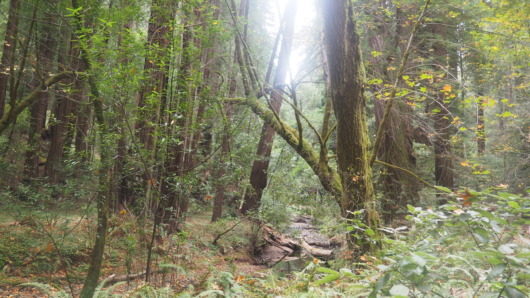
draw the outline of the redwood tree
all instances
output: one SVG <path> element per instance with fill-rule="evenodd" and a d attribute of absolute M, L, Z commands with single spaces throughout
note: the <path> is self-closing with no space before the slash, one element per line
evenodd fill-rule
<path fill-rule="evenodd" d="M 353 4 L 347 0 L 338 0 L 336 1 L 323 1 L 324 29 L 324 34 L 330 73 L 330 88 L 334 112 L 337 122 L 337 163 L 343 191 L 340 203 L 343 217 L 352 218 L 354 211 L 365 210 L 365 217 L 366 223 L 376 234 L 379 217 L 375 207 L 372 179 L 372 172 L 369 161 L 369 141 L 366 120 L 365 108 L 366 102 L 365 93 L 365 72 L 360 47 L 360 41 L 356 26 L 356 22 L 353 18 Z M 363 249 L 369 249 L 369 244 L 365 243 Z"/>

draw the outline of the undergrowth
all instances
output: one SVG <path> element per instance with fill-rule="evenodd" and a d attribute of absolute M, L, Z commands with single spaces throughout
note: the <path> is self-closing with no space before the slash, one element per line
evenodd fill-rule
<path fill-rule="evenodd" d="M 354 261 L 347 249 L 336 253 L 337 259 L 327 262 L 314 259 L 301 271 L 286 275 L 277 275 L 270 271 L 242 272 L 238 267 L 236 253 L 243 259 L 252 231 L 251 226 L 246 223 L 239 224 L 237 219 L 226 219 L 212 225 L 206 215 L 192 220 L 193 226 L 166 239 L 157 245 L 157 276 L 148 284 L 138 281 L 131 283 L 122 282 L 106 285 L 106 280 L 100 284 L 96 297 L 110 297 L 118 293 L 128 296 L 145 297 L 265 297 L 276 296 L 301 297 L 488 297 L 528 297 L 530 293 L 530 240 L 528 234 L 530 211 L 530 197 L 526 195 L 517 195 L 497 190 L 477 192 L 468 189 L 455 193 L 443 188 L 438 189 L 447 192 L 449 203 L 437 208 L 408 207 L 407 225 L 396 228 L 381 228 L 385 235 L 381 242 L 383 247 L 377 254 L 361 256 Z M 112 270 L 134 274 L 140 267 L 135 262 L 142 239 L 133 237 L 138 234 L 139 226 L 123 214 L 113 219 L 111 232 L 113 236 L 107 257 L 115 266 Z M 22 265 L 22 260 L 28 257 L 26 243 L 37 240 L 23 233 L 4 233 L 0 240 L 0 260 L 14 267 Z M 63 287 L 31 282 L 23 285 L 38 288 L 52 297 L 67 297 L 69 292 Z M 5 248 L 20 256 L 20 260 L 13 260 L 6 257 Z M 216 237 L 235 226 L 225 235 Z M 61 255 L 67 255 L 65 245 Z"/>

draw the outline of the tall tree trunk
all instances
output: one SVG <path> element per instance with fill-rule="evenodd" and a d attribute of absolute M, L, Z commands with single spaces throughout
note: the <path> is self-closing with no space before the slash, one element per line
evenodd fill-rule
<path fill-rule="evenodd" d="M 54 111 L 55 118 L 55 122 L 53 126 L 51 126 L 50 133 L 51 137 L 45 171 L 50 183 L 54 184 L 64 180 L 63 173 L 63 169 L 64 149 L 68 132 L 70 130 L 69 125 L 72 121 L 72 112 L 74 107 L 74 103 L 70 97 L 71 95 L 64 92 L 58 92 L 56 104 Z M 68 55 L 61 55 L 68 57 L 77 57 L 78 51 L 72 42 L 68 51 Z M 61 61 L 66 65 L 73 65 L 73 59 L 69 61 Z M 72 79 L 67 83 L 74 85 L 75 81 Z"/>
<path fill-rule="evenodd" d="M 156 130 L 160 115 L 160 109 L 166 97 L 167 74 L 169 65 L 168 61 L 169 51 L 168 51 L 171 32 L 171 24 L 175 16 L 176 3 L 171 0 L 153 0 L 152 3 L 147 36 L 150 55 L 145 58 L 144 70 L 148 77 L 140 90 L 138 99 L 139 119 L 136 126 L 141 142 L 146 150 L 150 151 L 154 154 L 155 143 L 156 139 Z"/>
<path fill-rule="evenodd" d="M 75 128 L 75 138 L 74 143 L 76 156 L 80 159 L 82 168 L 88 158 L 88 138 L 89 130 L 91 123 L 91 118 L 92 110 L 89 104 L 89 100 L 87 96 L 86 83 L 82 81 L 78 80 L 75 83 L 75 90 L 73 96 L 74 100 L 79 103 L 75 112 L 74 113 L 76 117 Z M 80 70 L 82 69 L 80 65 Z"/>
<path fill-rule="evenodd" d="M 105 139 L 109 136 L 109 132 L 106 121 L 104 117 L 103 100 L 101 97 L 98 86 L 95 80 L 95 76 L 92 74 L 87 77 L 96 122 L 96 126 L 100 141 L 100 150 L 101 162 L 98 169 L 99 173 L 99 179 L 98 192 L 96 198 L 97 220 L 95 242 L 90 255 L 90 262 L 88 270 L 80 295 L 81 298 L 92 298 L 99 281 L 107 235 L 109 208 L 111 204 L 109 193 L 109 178 L 108 173 L 111 163 L 111 149 L 107 146 L 110 142 Z M 89 73 L 93 71 L 91 63 L 91 58 L 86 47 L 86 43 L 87 35 L 76 37 L 80 40 L 79 45 L 80 57 L 83 64 L 83 68 Z M 75 30 L 77 32 L 83 32 L 83 19 L 82 14 L 84 12 L 78 0 L 72 0 L 72 8 L 74 12 L 72 16 Z"/>
<path fill-rule="evenodd" d="M 251 188 L 246 193 L 243 204 L 240 211 L 244 214 L 258 209 L 260 204 L 263 191 L 267 183 L 268 170 L 274 137 L 276 133 L 273 127 L 269 124 L 265 122 L 263 125 L 255 159 L 251 170 L 250 181 Z M 289 60 L 294 32 L 294 21 L 296 16 L 297 4 L 297 0 L 290 0 L 286 5 L 284 16 L 286 19 L 283 31 L 283 36 L 278 61 L 278 66 L 275 74 L 273 90 L 271 97 L 270 105 L 274 113 L 278 114 L 280 110 L 282 102 L 283 85 L 286 83 L 287 74 L 289 70 Z"/>
<path fill-rule="evenodd" d="M 435 90 L 435 101 L 431 111 L 433 114 L 434 128 L 436 135 L 433 142 L 435 158 L 435 180 L 437 185 L 443 186 L 449 188 L 454 188 L 453 156 L 452 158 L 451 134 L 452 122 L 449 107 L 449 102 L 448 93 L 445 88 L 444 82 L 439 86 L 436 87 L 440 90 Z M 445 44 L 446 36 L 446 27 L 442 24 L 432 24 L 429 29 L 437 40 L 432 46 L 435 59 L 437 65 L 451 70 L 449 54 Z"/>
<path fill-rule="evenodd" d="M 406 104 L 403 100 L 399 100 L 390 110 L 389 122 L 386 127 L 378 154 L 378 159 L 394 166 L 414 172 L 416 160 L 413 148 L 414 129 L 412 124 L 413 116 L 412 108 Z M 406 51 L 406 45 L 399 39 L 393 39 L 392 36 L 406 36 L 413 27 L 401 8 L 396 8 L 395 26 L 389 22 L 387 17 L 380 14 L 374 15 L 375 21 L 378 25 L 377 29 L 370 33 L 368 40 L 372 50 L 386 54 L 376 56 L 371 58 L 372 68 L 375 77 L 382 80 L 381 86 L 392 84 L 396 79 L 394 73 L 390 73 L 388 69 L 390 64 L 397 62 L 395 58 Z M 398 210 L 417 199 L 419 187 L 417 182 L 411 175 L 393 167 L 385 166 L 382 170 L 383 191 L 384 195 L 381 203 L 383 215 L 386 221 L 390 221 Z M 387 101 L 385 97 L 375 99 L 375 108 L 376 126 L 379 126 L 383 117 Z M 393 5 L 381 0 L 382 9 L 389 10 L 393 9 Z M 416 5 L 407 11 L 417 11 Z M 384 94 L 382 90 L 377 90 L 379 94 Z M 408 26 L 403 25 L 408 22 Z M 406 88 L 406 86 L 397 86 Z"/>
<path fill-rule="evenodd" d="M 0 120 L 4 115 L 5 108 L 10 75 L 10 74 L 14 73 L 14 62 L 15 56 L 14 54 L 16 49 L 17 41 L 19 13 L 19 0 L 10 0 L 9 11 L 3 46 L 2 56 L 0 60 Z"/>
<path fill-rule="evenodd" d="M 224 130 L 222 136 L 221 153 L 219 159 L 219 168 L 215 175 L 215 180 L 217 184 L 211 221 L 214 222 L 221 218 L 222 215 L 223 205 L 225 201 L 225 197 L 226 183 L 223 182 L 223 177 L 226 173 L 226 164 L 229 159 L 230 151 L 230 136 L 233 111 L 233 106 L 229 103 L 224 103 Z M 231 97 L 235 96 L 237 89 L 237 84 L 234 70 L 230 74 L 228 96 Z M 234 66 L 237 60 L 236 53 L 234 53 Z M 223 109 L 223 106 L 220 105 L 220 109 Z"/>
<path fill-rule="evenodd" d="M 337 0 L 335 1 L 323 1 L 324 31 L 330 72 L 331 92 L 334 113 L 337 121 L 337 162 L 343 190 L 341 201 L 341 208 L 342 216 L 346 218 L 353 218 L 353 212 L 364 209 L 365 221 L 373 233 L 377 233 L 377 229 L 379 218 L 375 205 L 372 181 L 372 173 L 369 161 L 369 143 L 365 111 L 366 99 L 364 94 L 365 80 L 365 71 L 361 56 L 359 35 L 356 31 L 356 23 L 353 17 L 353 10 L 352 3 L 347 0 Z M 362 249 L 359 253 L 370 250 L 372 246 L 370 240 L 360 243 Z"/>
<path fill-rule="evenodd" d="M 26 153 L 25 169 L 26 176 L 34 178 L 39 176 L 39 166 L 43 152 L 41 136 L 45 134 L 44 130 L 48 105 L 50 98 L 50 92 L 45 91 L 38 93 L 38 98 L 30 108 L 31 115 L 30 118 L 30 127 L 28 133 L 28 145 L 29 149 Z M 41 23 L 37 30 L 38 34 L 38 38 L 36 47 L 37 53 L 36 53 L 38 69 L 40 72 L 36 75 L 42 75 L 53 68 L 54 53 L 57 44 L 54 40 L 54 27 L 50 25 L 54 20 L 54 16 L 50 11 L 45 10 L 43 18 L 45 21 Z"/>
<path fill-rule="evenodd" d="M 226 185 L 223 181 L 223 177 L 226 173 L 227 168 L 227 164 L 229 160 L 230 150 L 230 138 L 231 120 L 233 112 L 233 107 L 228 103 L 225 107 L 225 120 L 224 131 L 222 135 L 221 151 L 219 159 L 219 167 L 215 175 L 215 180 L 217 184 L 216 189 L 214 201 L 214 205 L 211 222 L 214 222 L 221 218 L 222 216 L 223 205 L 225 200 L 225 195 Z"/>
<path fill-rule="evenodd" d="M 191 76 L 192 70 L 192 62 L 195 58 L 193 49 L 194 45 L 193 34 L 191 27 L 194 8 L 192 4 L 184 3 L 182 9 L 187 17 L 183 21 L 183 31 L 181 35 L 181 60 L 178 66 L 176 103 L 171 108 L 178 117 L 171 122 L 174 124 L 169 132 L 173 137 L 177 138 L 180 142 L 175 142 L 168 146 L 164 168 L 161 175 L 161 182 L 160 191 L 161 199 L 156 212 L 157 222 L 162 223 L 167 225 L 167 233 L 170 234 L 178 230 L 181 221 L 188 208 L 188 197 L 173 187 L 178 178 L 187 174 L 190 168 L 189 159 L 190 147 L 193 136 L 191 127 L 193 119 L 193 111 L 195 107 L 195 90 L 188 80 Z"/>
<path fill-rule="evenodd" d="M 138 203 L 131 193 L 133 193 L 128 185 L 125 168 L 127 164 L 128 157 L 127 118 L 127 111 L 128 97 L 125 90 L 120 90 L 113 101 L 116 114 L 116 123 L 113 129 L 115 133 L 119 136 L 116 142 L 117 149 L 115 161 L 113 169 L 113 183 L 111 187 L 115 198 L 115 204 L 112 206 L 115 212 L 124 208 L 132 209 L 137 215 L 139 212 Z M 122 25 L 118 34 L 117 48 L 119 52 L 118 63 L 122 65 L 131 65 L 131 59 L 127 54 L 123 47 L 123 40 L 125 35 L 133 29 L 133 22 L 129 21 Z M 129 1 L 122 1 L 122 9 L 132 4 Z"/>
<path fill-rule="evenodd" d="M 478 96 L 479 96 L 477 104 L 477 127 L 476 134 L 477 148 L 477 152 L 478 156 L 483 156 L 485 152 L 486 148 L 486 143 L 485 120 L 485 100 L 482 92 L 478 92 Z"/>

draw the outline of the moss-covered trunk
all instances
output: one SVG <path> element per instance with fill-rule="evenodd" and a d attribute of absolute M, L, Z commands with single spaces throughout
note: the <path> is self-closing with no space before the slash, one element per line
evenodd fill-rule
<path fill-rule="evenodd" d="M 337 120 L 337 160 L 339 173 L 342 183 L 341 211 L 344 217 L 349 218 L 353 216 L 352 212 L 365 209 L 365 222 L 373 231 L 377 231 L 378 215 L 374 205 L 374 196 L 372 182 L 372 173 L 369 161 L 369 141 L 366 121 L 365 108 L 366 100 L 364 95 L 365 79 L 365 73 L 362 61 L 358 34 L 356 30 L 356 23 L 353 18 L 353 11 L 351 2 L 347 0 L 323 1 L 324 25 L 325 42 L 327 49 L 331 87 L 331 94 L 335 116 Z M 364 251 L 370 247 L 363 246 Z"/>
<path fill-rule="evenodd" d="M 411 175 L 401 169 L 415 172 L 416 160 L 413 148 L 414 131 L 413 122 L 413 109 L 403 101 L 407 98 L 397 98 L 389 111 L 388 119 L 383 131 L 380 148 L 377 152 L 377 159 L 397 167 L 385 166 L 381 168 L 381 185 L 379 189 L 384 193 L 381 203 L 382 217 L 387 221 L 391 221 L 399 210 L 406 210 L 406 205 L 418 201 L 419 182 Z M 386 54 L 370 56 L 370 71 L 373 76 L 382 79 L 380 84 L 371 84 L 372 92 L 381 96 L 375 96 L 374 109 L 377 128 L 382 124 L 388 100 L 387 96 L 382 96 L 387 91 L 383 90 L 390 84 L 399 83 L 395 88 L 407 88 L 406 83 L 396 77 L 397 72 L 390 69 L 403 64 L 408 68 L 416 63 L 412 61 L 404 61 L 404 54 L 408 48 L 408 44 L 403 42 L 398 36 L 406 36 L 414 33 L 414 23 L 408 21 L 407 11 L 418 11 L 418 4 L 395 7 L 392 3 L 367 1 L 378 8 L 396 12 L 393 18 L 388 21 L 387 17 L 376 14 L 371 15 L 376 25 L 367 30 L 368 40 L 371 50 Z M 398 56 L 402 59 L 394 59 Z"/>

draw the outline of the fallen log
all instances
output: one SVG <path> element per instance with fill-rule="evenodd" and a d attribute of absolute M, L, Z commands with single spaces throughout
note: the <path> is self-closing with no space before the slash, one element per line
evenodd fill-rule
<path fill-rule="evenodd" d="M 303 258 L 316 258 L 326 260 L 332 259 L 334 254 L 332 249 L 318 247 L 310 244 L 303 239 L 295 239 L 280 233 L 270 226 L 264 226 L 263 231 L 262 238 L 269 247 L 264 248 L 262 258 L 267 263 L 271 264 L 276 264 L 284 260 L 288 261 L 291 260 Z"/>
<path fill-rule="evenodd" d="M 136 274 L 131 274 L 119 275 L 113 274 L 106 278 L 108 279 L 105 280 L 105 284 L 108 285 L 120 282 L 133 280 L 133 279 L 145 277 L 146 271 L 144 271 Z"/>

